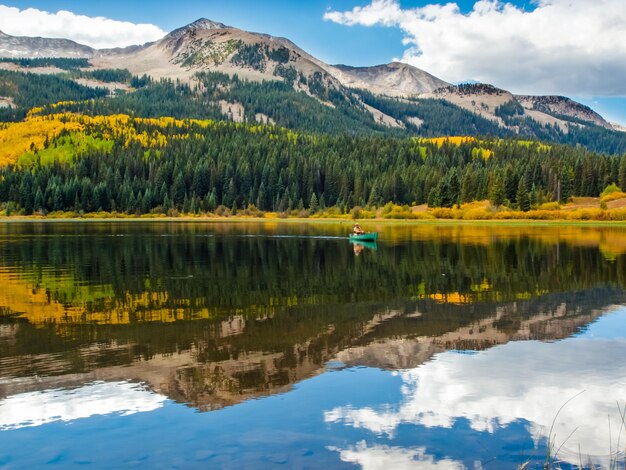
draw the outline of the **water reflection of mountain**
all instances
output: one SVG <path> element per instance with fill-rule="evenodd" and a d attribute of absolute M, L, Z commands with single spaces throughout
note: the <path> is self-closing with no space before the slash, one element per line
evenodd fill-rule
<path fill-rule="evenodd" d="M 23 322 L 10 322 L 0 326 L 0 396 L 54 388 L 78 386 L 88 382 L 131 380 L 145 382 L 158 393 L 203 410 L 217 409 L 261 395 L 284 392 L 293 384 L 322 372 L 329 360 L 339 360 L 348 365 L 362 365 L 391 369 L 410 369 L 428 361 L 434 354 L 451 349 L 483 349 L 514 340 L 556 340 L 568 337 L 591 322 L 613 305 L 626 302 L 626 297 L 621 289 L 597 288 L 576 293 L 556 294 L 525 301 L 460 305 L 445 305 L 430 299 L 407 301 L 389 305 L 355 304 L 349 306 L 303 307 L 267 318 L 232 317 L 225 319 L 127 325 L 64 325 L 64 335 L 58 336 L 58 325 L 36 326 Z"/>

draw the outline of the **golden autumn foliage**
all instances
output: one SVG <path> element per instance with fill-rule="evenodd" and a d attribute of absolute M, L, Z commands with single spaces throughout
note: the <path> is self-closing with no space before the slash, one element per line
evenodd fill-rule
<path fill-rule="evenodd" d="M 601 197 L 601 201 L 604 202 L 609 202 L 624 199 L 626 198 L 626 193 L 625 193 L 621 191 L 616 191 L 618 192 L 613 192 L 604 196 Z"/>
<path fill-rule="evenodd" d="M 440 147 L 445 144 L 459 145 L 470 142 L 474 142 L 478 139 L 470 136 L 450 136 L 448 137 L 427 138 L 419 139 L 420 142 L 434 144 Z"/>
<path fill-rule="evenodd" d="M 42 118 L 41 117 L 28 120 L 24 122 L 14 123 L 0 129 L 0 166 L 15 164 L 18 160 L 20 156 L 30 151 L 40 150 L 44 148 L 45 144 L 58 136 L 63 130 L 72 131 L 80 131 L 82 128 L 80 124 L 75 122 L 63 122 L 57 119 Z"/>
<path fill-rule="evenodd" d="M 120 141 L 127 147 L 135 142 L 147 149 L 164 147 L 167 143 L 166 134 L 158 129 L 177 129 L 172 138 L 178 139 L 199 138 L 199 133 L 189 133 L 191 126 L 206 128 L 217 123 L 207 120 L 178 120 L 170 117 L 154 118 L 136 118 L 126 115 L 92 116 L 65 113 L 42 116 L 37 114 L 42 110 L 33 108 L 24 122 L 5 124 L 0 127 L 0 166 L 13 165 L 17 164 L 23 155 L 32 154 L 25 161 L 31 161 L 36 153 L 54 145 L 54 140 L 61 134 L 71 133 L 75 141 L 86 140 L 85 136 L 105 141 Z M 149 128 L 151 131 L 143 130 L 139 131 L 138 128 Z M 259 132 L 256 129 L 250 131 Z"/>
<path fill-rule="evenodd" d="M 494 150 L 486 147 L 489 146 L 498 146 L 498 141 L 492 143 L 483 141 L 471 136 L 446 136 L 448 137 L 425 138 L 418 138 L 417 142 L 421 144 L 433 144 L 441 147 L 444 145 L 455 145 L 459 146 L 468 143 L 479 143 L 481 147 L 472 148 L 472 157 L 475 159 L 481 158 L 486 161 L 494 155 Z M 538 149 L 542 151 L 546 151 L 550 149 L 550 146 L 531 141 L 526 141 L 521 140 L 516 141 L 517 145 L 524 147 L 529 147 L 532 145 L 537 145 Z M 423 153 L 422 155 L 423 159 L 425 156 Z"/>
<path fill-rule="evenodd" d="M 428 210 L 428 214 L 435 219 L 450 220 L 465 220 L 469 221 L 484 220 L 526 220 L 549 221 L 626 221 L 626 209 L 619 209 L 605 210 L 593 208 L 578 209 L 572 210 L 562 210 L 555 204 L 550 203 L 547 208 L 540 208 L 524 212 L 512 209 L 503 209 L 497 210 L 492 207 L 467 207 L 463 206 L 460 208 L 433 208 Z"/>

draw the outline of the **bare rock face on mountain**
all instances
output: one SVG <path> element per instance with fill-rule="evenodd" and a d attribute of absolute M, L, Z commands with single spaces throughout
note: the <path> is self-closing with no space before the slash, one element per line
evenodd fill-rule
<path fill-rule="evenodd" d="M 0 57 L 5 58 L 22 58 L 26 57 L 31 58 L 43 57 L 78 58 L 90 58 L 94 56 L 96 51 L 90 47 L 76 43 L 76 42 L 66 39 L 20 37 L 10 36 L 0 31 Z"/>
<path fill-rule="evenodd" d="M 427 98 L 442 99 L 483 117 L 493 121 L 504 127 L 505 125 L 503 121 L 497 114 L 497 109 L 510 102 L 516 101 L 512 93 L 495 87 L 491 85 L 479 84 L 468 84 L 470 85 L 450 86 L 446 86 L 429 93 L 422 94 L 420 98 Z"/>
<path fill-rule="evenodd" d="M 626 132 L 626 126 L 616 123 L 610 123 L 612 127 L 615 131 L 622 132 Z"/>
<path fill-rule="evenodd" d="M 92 62 L 99 68 L 126 68 L 135 74 L 147 74 L 157 78 L 166 78 L 189 80 L 199 71 L 217 71 L 251 80 L 283 80 L 291 84 L 297 90 L 309 93 L 309 87 L 302 84 L 306 80 L 310 85 L 312 78 L 320 87 L 340 89 L 342 84 L 334 77 L 315 59 L 287 39 L 274 37 L 264 34 L 248 32 L 206 19 L 202 19 L 170 33 L 159 41 L 144 48 L 128 53 L 108 54 L 98 54 Z"/>
<path fill-rule="evenodd" d="M 344 65 L 335 65 L 327 69 L 334 74 L 345 87 L 365 89 L 373 93 L 396 97 L 407 97 L 432 92 L 437 89 L 448 86 L 448 83 L 422 70 L 407 64 L 396 62 L 370 67 L 352 67 Z"/>
<path fill-rule="evenodd" d="M 520 120 L 528 118 L 544 126 L 552 126 L 567 134 L 572 126 L 579 127 L 591 124 L 603 127 L 612 131 L 612 126 L 599 115 L 589 108 L 568 98 L 556 96 L 538 96 L 516 95 L 488 84 L 473 83 L 440 88 L 431 93 L 422 94 L 419 98 L 433 98 L 445 100 L 492 121 L 504 128 L 519 131 Z"/>
<path fill-rule="evenodd" d="M 222 23 L 217 22 L 204 18 L 200 18 L 192 23 L 177 29 L 169 33 L 167 36 L 170 40 L 176 40 L 180 38 L 185 36 L 189 31 L 196 30 L 209 30 L 228 29 L 232 29 Z"/>
<path fill-rule="evenodd" d="M 594 123 L 594 124 L 607 129 L 614 129 L 604 118 L 587 106 L 583 105 L 568 98 L 560 96 L 539 96 L 517 95 L 516 98 L 525 109 L 538 111 L 553 115 L 566 117 Z"/>

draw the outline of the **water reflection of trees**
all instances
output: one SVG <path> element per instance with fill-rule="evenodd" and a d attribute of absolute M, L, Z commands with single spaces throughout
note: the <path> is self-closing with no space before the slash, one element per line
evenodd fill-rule
<path fill-rule="evenodd" d="M 50 268 L 60 273 L 72 272 L 66 282 L 110 286 L 116 303 L 123 306 L 129 294 L 137 296 L 147 292 L 166 292 L 168 299 L 160 299 L 162 308 L 189 310 L 210 308 L 217 313 L 273 313 L 276 307 L 300 304 L 321 304 L 385 300 L 437 294 L 459 294 L 466 300 L 499 301 L 533 297 L 546 293 L 575 291 L 599 285 L 626 286 L 624 256 L 619 256 L 610 264 L 596 247 L 551 243 L 533 237 L 495 238 L 489 243 L 461 243 L 443 237 L 390 246 L 381 246 L 379 252 L 355 259 L 346 241 L 308 238 L 271 238 L 181 231 L 174 226 L 173 232 L 147 233 L 143 229 L 116 233 L 100 233 L 87 237 L 74 234 L 28 237 L 0 245 L 0 260 L 5 266 L 19 270 L 34 287 L 46 288 L 46 274 Z M 80 298 L 86 290 L 59 289 L 50 293 L 62 304 L 83 306 L 93 311 L 110 307 L 111 296 Z"/>

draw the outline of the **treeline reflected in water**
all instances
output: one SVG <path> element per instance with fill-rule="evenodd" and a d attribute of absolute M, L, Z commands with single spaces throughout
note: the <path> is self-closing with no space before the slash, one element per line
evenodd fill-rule
<path fill-rule="evenodd" d="M 148 382 L 174 398 L 208 409 L 235 403 L 247 397 L 279 390 L 322 370 L 326 362 L 339 356 L 344 363 L 393 368 L 414 367 L 444 349 L 481 349 L 516 339 L 557 339 L 567 337 L 595 319 L 610 306 L 624 303 L 626 231 L 575 228 L 407 227 L 383 226 L 378 251 L 366 250 L 357 257 L 346 239 L 332 238 L 344 235 L 349 225 L 233 224 L 46 224 L 6 225 L 0 229 L 0 370 L 3 378 L 45 376 L 44 384 L 26 380 L 0 384 L 0 394 L 10 394 L 20 390 L 97 379 L 136 379 Z"/>
<path fill-rule="evenodd" d="M 526 299 L 549 293 L 574 291 L 600 285 L 625 286 L 624 257 L 619 254 L 608 258 L 599 245 L 606 236 L 593 245 L 583 230 L 570 239 L 559 237 L 559 231 L 542 229 L 536 233 L 509 234 L 506 230 L 485 228 L 476 236 L 459 236 L 476 228 L 453 227 L 410 239 L 419 229 L 398 238 L 396 232 L 406 232 L 406 228 L 390 228 L 384 233 L 390 244 L 382 243 L 378 251 L 357 258 L 345 240 L 313 237 L 326 233 L 336 237 L 340 232 L 336 226 L 308 226 L 308 232 L 297 226 L 270 227 L 220 224 L 211 226 L 179 225 L 120 225 L 91 226 L 82 224 L 59 228 L 48 223 L 43 234 L 6 235 L 0 246 L 0 261 L 5 284 L 10 279 L 35 291 L 44 290 L 45 297 L 64 306 L 64 315 L 49 311 L 50 318 L 33 315 L 32 322 L 93 320 L 108 323 L 160 320 L 175 312 L 175 319 L 228 314 L 272 314 L 280 307 L 427 297 L 453 303 Z M 614 237 L 626 244 L 626 232 Z M 113 313 L 109 319 L 88 315 Z M 30 232 L 42 226 L 25 226 Z"/>

